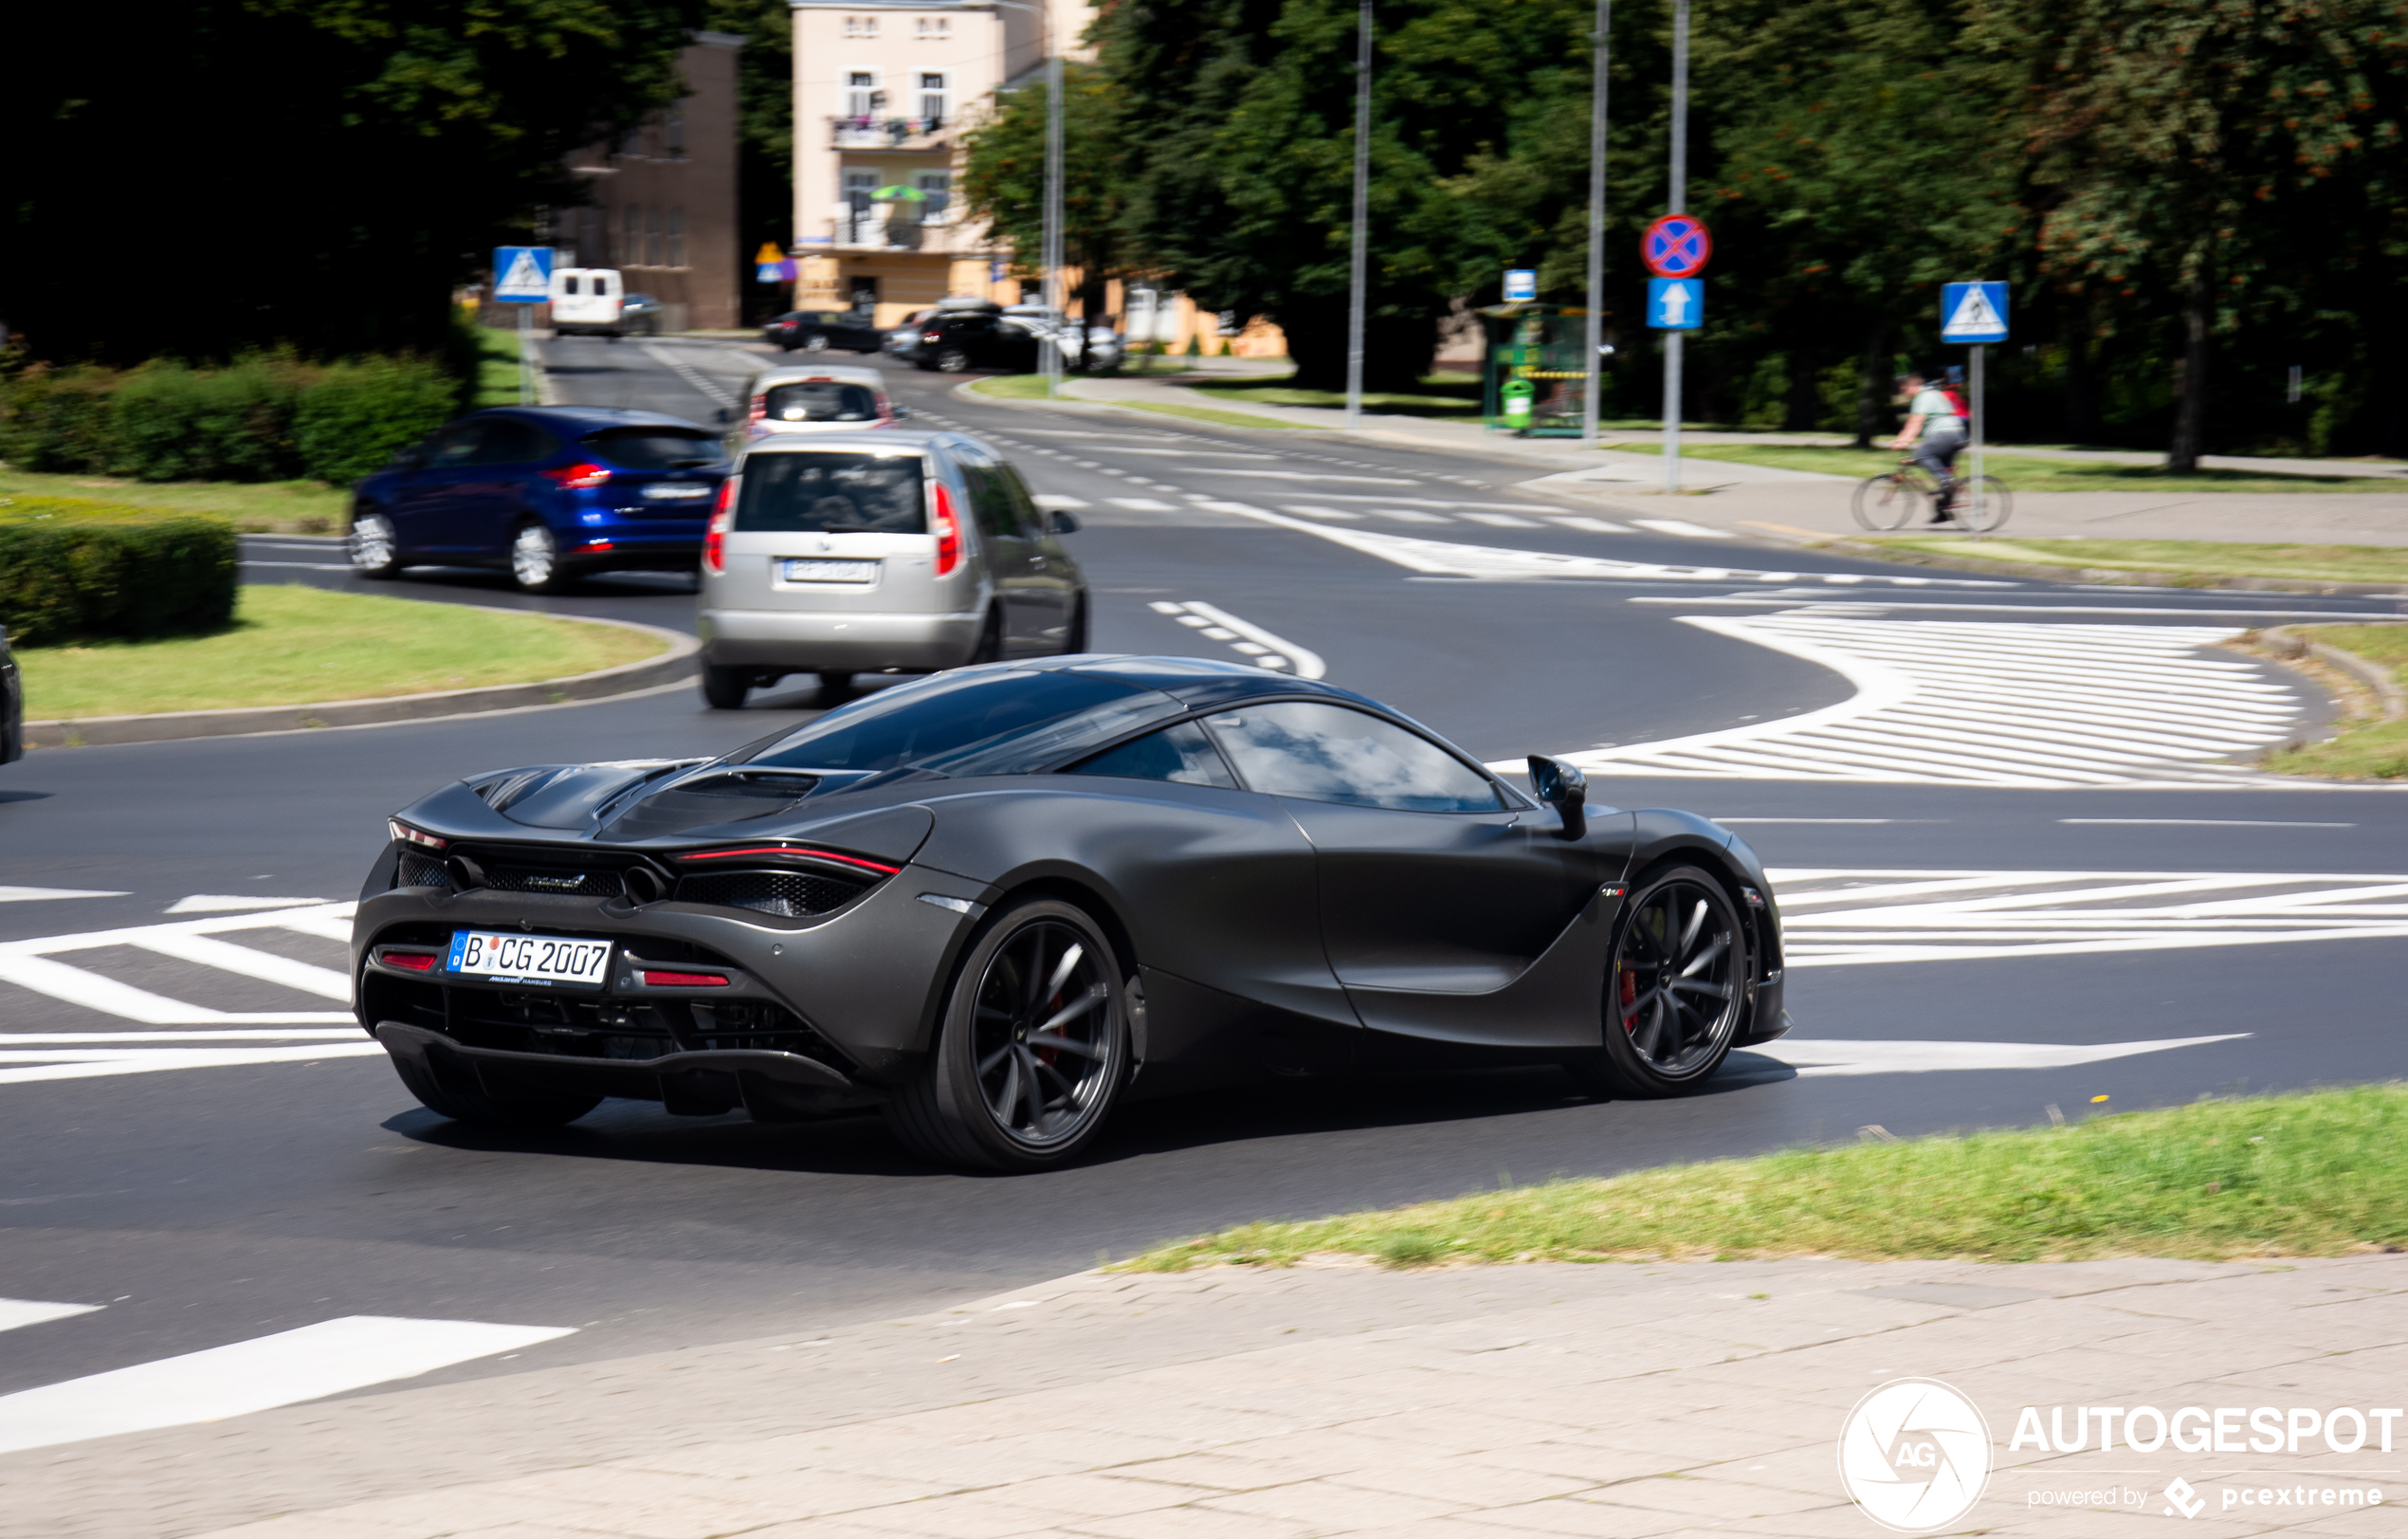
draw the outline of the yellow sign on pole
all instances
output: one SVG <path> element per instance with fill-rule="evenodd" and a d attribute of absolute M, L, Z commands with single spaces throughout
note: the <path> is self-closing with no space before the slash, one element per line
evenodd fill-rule
<path fill-rule="evenodd" d="M 764 241 L 759 247 L 754 260 L 757 266 L 774 264 L 784 261 L 786 253 L 773 242 Z"/>

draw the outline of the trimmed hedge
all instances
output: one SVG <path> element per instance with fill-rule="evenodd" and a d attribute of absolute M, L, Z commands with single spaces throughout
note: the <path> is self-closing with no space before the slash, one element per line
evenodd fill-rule
<path fill-rule="evenodd" d="M 152 482 L 203 480 L 255 482 L 311 478 L 342 485 L 369 473 L 456 414 L 460 381 L 438 360 L 413 357 L 379 357 L 319 365 L 278 354 L 248 357 L 224 368 L 201 369 L 159 359 L 127 371 L 88 366 L 29 369 L 0 390 L 0 458 L 27 470 L 107 475 Z"/>
<path fill-rule="evenodd" d="M 136 639 L 214 631 L 231 624 L 235 613 L 239 561 L 237 535 L 228 521 L 82 499 L 17 498 L 0 504 L 0 620 L 14 646 L 47 645 L 82 639 Z"/>

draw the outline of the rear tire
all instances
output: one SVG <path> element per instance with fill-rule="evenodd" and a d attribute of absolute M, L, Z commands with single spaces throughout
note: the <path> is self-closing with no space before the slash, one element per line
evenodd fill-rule
<path fill-rule="evenodd" d="M 529 520 L 513 532 L 509 557 L 511 573 L 519 588 L 530 594 L 557 594 L 565 588 L 569 579 L 560 563 L 556 540 L 547 526 Z"/>
<path fill-rule="evenodd" d="M 401 569 L 397 547 L 397 535 L 390 519 L 381 512 L 356 510 L 347 541 L 348 553 L 354 570 L 359 577 L 374 580 L 392 580 Z"/>
<path fill-rule="evenodd" d="M 1860 527 L 1873 531 L 1893 531 L 1917 521 L 1931 502 L 1918 481 L 1902 474 L 1888 473 L 1866 478 L 1856 487 L 1852 500 L 1852 513 Z"/>
<path fill-rule="evenodd" d="M 813 334 L 802 341 L 801 346 L 803 350 L 812 353 L 826 353 L 830 347 L 830 341 L 825 334 Z"/>
<path fill-rule="evenodd" d="M 751 669 L 704 664 L 701 676 L 701 691 L 707 705 L 713 709 L 735 710 L 742 709 L 754 675 Z"/>
<path fill-rule="evenodd" d="M 967 351 L 958 347 L 948 347 L 939 352 L 935 363 L 936 370 L 950 374 L 966 373 L 973 365 L 973 360 Z"/>
<path fill-rule="evenodd" d="M 1129 1073 L 1124 980 L 1111 944 L 1085 912 L 1060 900 L 1039 899 L 1019 904 L 996 917 L 969 949 L 958 967 L 934 1043 L 918 1073 L 883 1109 L 897 1138 L 921 1157 L 947 1165 L 1022 1172 L 1059 1168 L 1087 1149 L 1107 1118 Z"/>
<path fill-rule="evenodd" d="M 498 1101 L 475 1090 L 441 1084 L 417 1062 L 396 1056 L 392 1061 L 406 1088 L 431 1112 L 468 1125 L 529 1129 L 559 1127 L 581 1117 L 600 1104 L 600 1096 L 565 1095 L 531 1100 Z"/>
<path fill-rule="evenodd" d="M 1062 655 L 1075 655 L 1088 650 L 1090 626 L 1087 595 L 1082 592 L 1075 596 L 1072 620 L 1067 631 Z"/>
<path fill-rule="evenodd" d="M 819 670 L 817 674 L 819 702 L 825 706 L 849 698 L 853 692 L 854 674 L 850 671 Z"/>

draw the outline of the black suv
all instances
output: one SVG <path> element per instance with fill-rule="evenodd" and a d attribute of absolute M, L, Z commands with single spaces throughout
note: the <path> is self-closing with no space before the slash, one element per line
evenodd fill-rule
<path fill-rule="evenodd" d="M 980 367 L 1016 373 L 1033 372 L 1037 363 L 1039 344 L 1036 335 L 1012 320 L 985 311 L 941 312 L 930 318 L 904 355 L 917 368 L 956 374 Z"/>

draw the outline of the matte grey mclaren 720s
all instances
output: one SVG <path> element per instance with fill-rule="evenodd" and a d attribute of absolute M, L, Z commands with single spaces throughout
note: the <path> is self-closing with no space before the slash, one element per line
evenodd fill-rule
<path fill-rule="evenodd" d="M 1533 757 L 1535 799 L 1411 719 L 1349 690 L 1256 667 L 1177 658 L 1081 655 L 956 669 L 879 691 L 719 759 L 537 766 L 482 774 L 448 785 L 396 814 L 357 910 L 353 954 L 360 1016 L 421 1102 L 452 1119 L 525 1127 L 567 1123 L 609 1096 L 659 1100 L 668 1112 L 794 1120 L 879 1108 L 907 1146 L 944 1164 L 1030 1171 L 1074 1159 L 1122 1098 L 1181 1092 L 1259 1074 L 1555 1063 L 1593 1094 L 1660 1097 L 1698 1087 L 1731 1050 L 1786 1030 L 1779 913 L 1759 858 L 1730 832 L 1689 813 L 1591 808 L 1577 768 Z"/>

